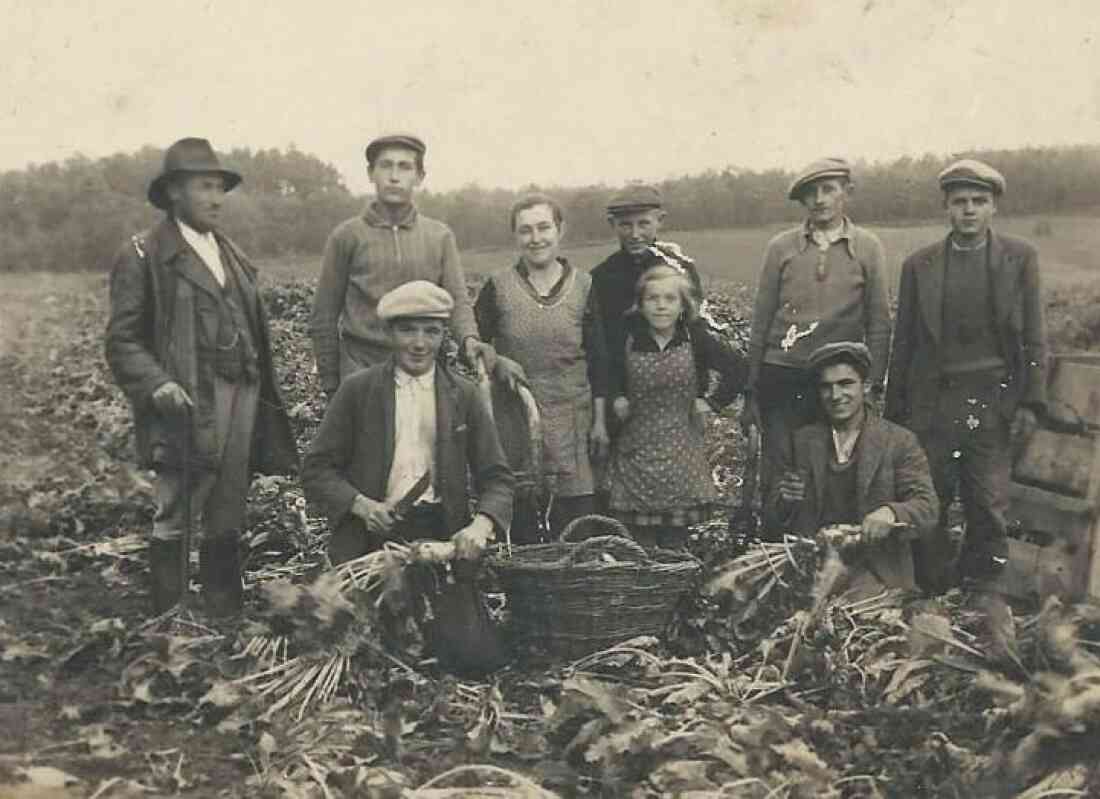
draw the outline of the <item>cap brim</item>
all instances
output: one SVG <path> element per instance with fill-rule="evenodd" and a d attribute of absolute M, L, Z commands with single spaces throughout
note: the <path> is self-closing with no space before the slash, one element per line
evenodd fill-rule
<path fill-rule="evenodd" d="M 799 201 L 802 190 L 809 184 L 819 180 L 833 178 L 844 178 L 850 180 L 852 174 L 848 171 L 842 170 L 828 170 L 800 178 L 794 183 L 790 187 L 788 191 L 788 199 Z"/>
<path fill-rule="evenodd" d="M 998 195 L 1004 191 L 1000 186 L 992 182 L 974 178 L 959 177 L 940 182 L 941 189 L 945 191 L 955 186 L 968 186 L 992 192 L 992 193 Z"/>

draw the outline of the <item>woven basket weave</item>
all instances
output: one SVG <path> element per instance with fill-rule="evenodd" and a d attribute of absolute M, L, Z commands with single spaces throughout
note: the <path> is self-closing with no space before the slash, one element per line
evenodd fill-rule
<path fill-rule="evenodd" d="M 555 656 L 577 658 L 639 636 L 663 634 L 682 595 L 691 588 L 702 565 L 688 553 L 659 550 L 647 552 L 631 539 L 625 527 L 616 520 L 600 516 L 585 516 L 574 521 L 563 531 L 560 542 L 496 550 L 489 560 L 507 594 L 514 629 L 518 637 L 542 646 Z M 580 529 L 598 534 L 580 542 L 567 540 Z"/>

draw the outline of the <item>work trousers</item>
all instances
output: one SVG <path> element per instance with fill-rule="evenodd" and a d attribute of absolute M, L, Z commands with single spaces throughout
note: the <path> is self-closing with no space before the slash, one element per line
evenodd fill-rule
<path fill-rule="evenodd" d="M 593 494 L 564 497 L 554 497 L 550 505 L 548 528 L 545 532 L 539 522 L 539 514 L 544 513 L 532 492 L 527 492 L 526 496 L 517 496 L 510 535 L 513 544 L 534 544 L 557 540 L 569 523 L 578 518 L 598 512 L 597 497 Z"/>
<path fill-rule="evenodd" d="M 190 478 L 191 533 L 197 542 L 205 536 L 214 537 L 239 534 L 245 524 L 247 494 L 250 488 L 252 439 L 257 414 L 260 391 L 259 383 L 240 382 L 234 383 L 215 376 L 214 391 L 216 442 L 223 456 L 217 470 L 193 468 Z M 162 467 L 157 470 L 155 483 L 156 503 L 152 537 L 161 540 L 178 540 L 183 537 L 185 522 L 185 481 L 182 469 Z"/>
<path fill-rule="evenodd" d="M 813 376 L 806 370 L 765 363 L 761 365 L 754 392 L 760 415 L 761 430 L 760 473 L 759 483 L 762 503 L 766 503 L 772 489 L 779 477 L 777 473 L 785 455 L 790 449 L 795 431 L 815 421 L 818 407 Z"/>
<path fill-rule="evenodd" d="M 1013 452 L 1009 424 L 1002 414 L 1000 405 L 1001 375 L 994 373 L 977 373 L 942 378 L 936 411 L 928 428 L 915 431 L 928 457 L 934 485 L 940 501 L 940 521 L 936 529 L 914 543 L 915 578 L 923 589 L 937 591 L 947 587 L 952 583 L 953 548 L 948 529 L 948 510 L 957 495 L 963 505 L 966 533 L 957 564 L 962 576 L 987 576 L 969 573 L 974 564 L 987 566 L 992 556 L 1007 556 L 1007 516 Z"/>

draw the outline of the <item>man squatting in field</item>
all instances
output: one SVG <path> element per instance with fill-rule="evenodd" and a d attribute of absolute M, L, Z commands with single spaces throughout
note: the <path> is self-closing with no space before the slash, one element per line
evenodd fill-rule
<path fill-rule="evenodd" d="M 456 302 L 451 327 L 470 363 L 480 353 L 491 371 L 494 352 L 477 341 L 477 330 L 454 234 L 446 224 L 420 214 L 413 201 L 414 192 L 424 180 L 426 144 L 412 134 L 392 134 L 373 139 L 365 149 L 369 178 L 375 187 L 375 196 L 359 215 L 339 224 L 326 241 L 310 324 L 313 347 L 322 389 L 331 398 L 341 381 L 353 372 L 385 361 L 390 355 L 388 334 L 376 311 L 381 296 L 405 282 L 422 279 L 444 287 Z"/>
<path fill-rule="evenodd" d="M 839 550 L 849 568 L 844 583 L 835 587 L 853 601 L 877 595 L 885 589 L 916 590 L 911 542 L 929 533 L 937 521 L 938 504 L 926 456 L 913 432 L 876 416 L 868 405 L 872 355 L 861 342 L 838 342 L 822 346 L 811 354 L 806 367 L 813 379 L 819 412 L 818 420 L 797 430 L 786 443 L 771 494 L 765 504 L 765 523 L 768 530 L 813 537 L 821 528 L 849 524 L 860 531 L 846 540 Z"/>
<path fill-rule="evenodd" d="M 620 248 L 591 270 L 590 275 L 597 305 L 601 310 L 609 368 L 609 396 L 625 396 L 625 351 L 628 329 L 627 313 L 635 303 L 637 282 L 645 270 L 658 263 L 665 263 L 683 273 L 690 279 L 696 304 L 703 302 L 702 285 L 694 261 L 682 253 L 675 243 L 657 241 L 666 216 L 660 193 L 656 187 L 644 184 L 632 184 L 611 198 L 606 208 L 608 222 L 618 239 Z M 597 492 L 600 506 L 605 509 L 609 500 L 607 486 L 602 484 Z M 607 421 L 609 434 L 613 439 L 618 431 L 617 419 L 609 416 Z M 701 385 L 700 396 L 706 395 L 706 385 Z M 606 482 L 602 474 L 597 482 Z"/>
<path fill-rule="evenodd" d="M 417 280 L 403 284 L 381 297 L 376 312 L 389 338 L 392 355 L 383 362 L 347 377 L 336 391 L 304 462 L 303 483 L 307 498 L 326 513 L 333 531 L 328 550 L 334 563 L 341 563 L 378 549 L 386 539 L 450 539 L 456 546 L 455 584 L 434 602 L 435 621 L 429 626 L 434 652 L 448 667 L 466 670 L 492 666 L 502 655 L 475 587 L 476 559 L 498 531 L 507 529 L 512 519 L 514 480 L 488 409 L 474 384 L 436 362 L 454 304 L 451 294 L 430 282 Z M 477 501 L 471 519 L 470 474 Z M 421 590 L 441 590 L 430 579 Z M 414 502 L 402 516 L 393 509 Z"/>
<path fill-rule="evenodd" d="M 839 341 L 863 341 L 871 355 L 870 390 L 877 399 L 882 393 L 890 345 L 890 316 L 883 246 L 875 234 L 854 224 L 845 213 L 853 188 L 850 165 L 842 159 L 828 158 L 810 163 L 790 184 L 787 198 L 802 203 L 807 213 L 805 223 L 776 235 L 767 246 L 757 288 L 748 349 L 750 371 L 743 422 L 746 431 L 755 424 L 762 435 L 761 495 L 768 498 L 773 488 L 779 462 L 795 430 L 813 421 L 816 411 L 815 388 L 812 374 L 805 369 L 810 355 L 822 345 Z"/>
<path fill-rule="evenodd" d="M 191 529 L 200 540 L 200 573 L 206 610 L 212 615 L 231 615 L 241 609 L 242 597 L 238 535 L 244 524 L 246 501 L 252 472 L 294 473 L 299 465 L 295 443 L 272 365 L 267 318 L 256 287 L 256 271 L 241 250 L 217 229 L 225 193 L 241 183 L 239 174 L 222 168 L 208 140 L 185 137 L 167 149 L 162 172 L 149 185 L 148 200 L 167 215 L 151 232 L 137 235 L 123 245 L 114 261 L 110 282 L 110 315 L 106 336 L 106 358 L 116 380 L 129 399 L 134 413 L 137 453 L 142 467 L 156 469 L 156 509 L 149 551 L 154 609 L 159 613 L 172 608 L 188 590 L 182 580 L 187 506 L 192 510 Z"/>
<path fill-rule="evenodd" d="M 940 525 L 914 547 L 918 580 L 926 590 L 939 591 L 961 578 L 973 578 L 980 585 L 1000 574 L 1008 560 L 1006 517 L 1013 453 L 1029 439 L 1045 406 L 1047 349 L 1037 251 L 1028 241 L 995 232 L 990 224 L 1006 185 L 1004 177 L 987 163 L 964 159 L 947 167 L 938 177 L 951 229 L 946 239 L 918 250 L 904 261 L 900 282 L 897 317 L 886 401 L 886 417 L 914 430 L 926 451 L 940 502 Z M 946 529 L 947 509 L 959 490 L 966 518 L 966 534 L 955 574 L 951 574 L 952 546 Z"/>

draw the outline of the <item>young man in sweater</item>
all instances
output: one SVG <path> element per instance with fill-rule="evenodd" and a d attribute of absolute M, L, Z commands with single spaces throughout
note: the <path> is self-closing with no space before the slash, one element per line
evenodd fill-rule
<path fill-rule="evenodd" d="M 400 284 L 423 279 L 445 288 L 455 302 L 450 331 L 463 345 L 464 354 L 471 359 L 479 353 L 491 360 L 492 348 L 481 348 L 454 234 L 447 225 L 419 214 L 412 198 L 426 175 L 424 164 L 426 146 L 419 137 L 409 134 L 392 134 L 373 139 L 365 149 L 369 177 L 376 193 L 361 214 L 340 224 L 331 234 L 325 246 L 310 326 L 321 387 L 329 398 L 348 374 L 386 360 L 391 350 L 387 330 L 376 312 L 379 299 Z"/>
<path fill-rule="evenodd" d="M 808 216 L 803 224 L 779 234 L 768 243 L 758 284 L 749 343 L 749 381 L 743 427 L 757 426 L 762 436 L 761 496 L 768 497 L 775 481 L 777 465 L 795 430 L 813 420 L 816 406 L 812 375 L 805 369 L 810 355 L 822 345 L 840 341 L 864 342 L 869 349 L 872 367 L 867 379 L 872 396 L 881 396 L 890 344 L 890 320 L 882 242 L 872 233 L 854 224 L 845 213 L 853 188 L 850 165 L 842 159 L 826 158 L 808 165 L 789 186 L 788 199 L 802 203 Z"/>

